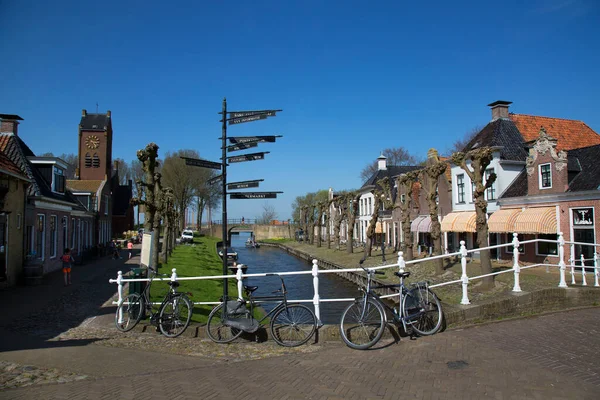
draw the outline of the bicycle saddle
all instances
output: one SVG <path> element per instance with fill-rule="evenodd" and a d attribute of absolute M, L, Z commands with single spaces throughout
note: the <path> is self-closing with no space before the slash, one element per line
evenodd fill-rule
<path fill-rule="evenodd" d="M 244 288 L 247 292 L 251 293 L 258 289 L 258 286 L 245 286 L 244 284 Z"/>
<path fill-rule="evenodd" d="M 180 286 L 180 283 L 177 281 L 169 281 L 169 283 L 168 283 L 172 288 L 176 288 Z"/>
<path fill-rule="evenodd" d="M 401 278 L 408 278 L 410 275 L 411 274 L 410 271 L 407 271 L 403 272 L 394 272 L 394 275 Z"/>

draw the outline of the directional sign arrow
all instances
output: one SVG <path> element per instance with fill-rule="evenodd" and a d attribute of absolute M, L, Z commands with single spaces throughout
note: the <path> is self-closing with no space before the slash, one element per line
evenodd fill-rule
<path fill-rule="evenodd" d="M 254 153 L 236 156 L 229 157 L 227 158 L 227 162 L 232 163 L 248 161 L 260 160 L 264 159 L 264 155 L 270 153 L 268 152 L 261 152 L 259 153 Z"/>
<path fill-rule="evenodd" d="M 186 164 L 186 165 L 199 167 L 215 169 L 220 170 L 223 164 L 206 160 L 190 158 L 186 157 L 179 157 L 185 160 Z"/>
<path fill-rule="evenodd" d="M 268 118 L 270 116 L 275 116 L 276 112 L 279 112 L 283 110 L 250 110 L 248 111 L 230 111 L 228 112 L 230 120 L 232 118 L 248 117 L 246 116 L 248 116 L 260 114 L 267 114 Z"/>
<path fill-rule="evenodd" d="M 259 187 L 259 182 L 265 181 L 263 180 L 265 179 L 260 179 L 258 180 L 244 181 L 228 183 L 227 185 L 227 189 L 230 190 L 241 189 Z"/>
<path fill-rule="evenodd" d="M 243 150 L 250 148 L 257 147 L 258 145 L 258 141 L 253 141 L 251 142 L 237 143 L 233 145 L 227 146 L 227 151 L 229 152 Z"/>
<path fill-rule="evenodd" d="M 228 119 L 230 125 L 242 123 L 249 122 L 266 119 L 267 118 L 267 114 L 254 114 L 256 115 L 252 115 L 245 117 L 230 119 Z"/>
<path fill-rule="evenodd" d="M 207 181 L 209 185 L 212 185 L 222 179 L 222 175 L 219 175 L 212 178 Z"/>
<path fill-rule="evenodd" d="M 228 137 L 230 143 L 238 144 L 257 143 L 268 143 L 266 142 L 272 143 L 276 141 L 276 138 L 281 138 L 283 135 L 273 135 L 269 136 L 258 136 L 236 137 Z"/>
<path fill-rule="evenodd" d="M 279 191 L 277 192 L 250 192 L 244 193 L 240 192 L 228 193 L 230 195 L 230 199 L 272 199 L 277 198 L 277 194 L 284 192 Z"/>

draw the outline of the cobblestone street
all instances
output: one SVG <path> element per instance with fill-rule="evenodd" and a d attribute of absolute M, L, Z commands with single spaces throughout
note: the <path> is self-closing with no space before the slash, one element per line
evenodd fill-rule
<path fill-rule="evenodd" d="M 26 287 L 0 293 L 0 300 L 12 305 L 0 325 L 0 398 L 21 399 L 104 399 L 222 398 L 406 398 L 429 399 L 442 398 L 547 399 L 595 399 L 600 389 L 600 363 L 592 350 L 600 346 L 600 308 L 590 308 L 446 331 L 437 335 L 410 340 L 406 337 L 397 343 L 387 341 L 371 351 L 353 351 L 339 342 L 323 342 L 292 349 L 281 348 L 271 341 L 257 343 L 240 340 L 230 345 L 220 345 L 189 335 L 170 340 L 151 330 L 120 333 L 112 326 L 114 307 L 110 303 L 116 287 L 107 282 L 119 270 L 129 270 L 122 260 L 103 259 L 75 270 L 73 287 L 60 286 L 60 275 L 50 275 L 41 287 Z"/>

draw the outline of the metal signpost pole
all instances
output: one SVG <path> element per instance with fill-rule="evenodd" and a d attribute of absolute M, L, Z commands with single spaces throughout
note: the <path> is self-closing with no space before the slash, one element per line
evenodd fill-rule
<path fill-rule="evenodd" d="M 227 231 L 227 175 L 226 171 L 227 161 L 226 155 L 227 125 L 227 103 L 225 97 L 222 104 L 222 226 L 223 254 L 222 258 L 223 262 L 223 275 L 226 276 L 228 272 L 227 264 L 228 260 Z M 228 294 L 228 282 L 227 278 L 224 278 L 223 283 L 223 301 L 226 305 Z"/>

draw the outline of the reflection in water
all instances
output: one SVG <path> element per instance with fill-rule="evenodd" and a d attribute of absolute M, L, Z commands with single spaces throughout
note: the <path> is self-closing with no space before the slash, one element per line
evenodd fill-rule
<path fill-rule="evenodd" d="M 248 265 L 247 273 L 259 273 L 305 271 L 311 271 L 312 265 L 308 262 L 297 258 L 277 248 L 263 246 L 257 249 L 245 246 L 248 235 L 232 235 L 232 246 L 238 254 L 238 262 Z M 346 298 L 353 298 L 359 296 L 358 287 L 335 274 L 320 274 L 319 279 L 319 293 L 321 299 Z M 292 300 L 297 299 L 312 299 L 314 295 L 312 274 L 306 275 L 296 275 L 284 277 L 285 282 L 288 293 L 288 299 Z M 278 277 L 252 277 L 245 280 L 245 285 L 255 285 L 260 288 L 254 293 L 258 296 L 265 296 L 280 288 L 281 282 Z M 322 303 L 320 306 L 322 322 L 326 324 L 338 324 L 343 309 L 347 306 L 347 302 Z M 303 303 L 311 308 L 313 303 Z M 264 309 L 270 309 L 266 305 Z"/>

